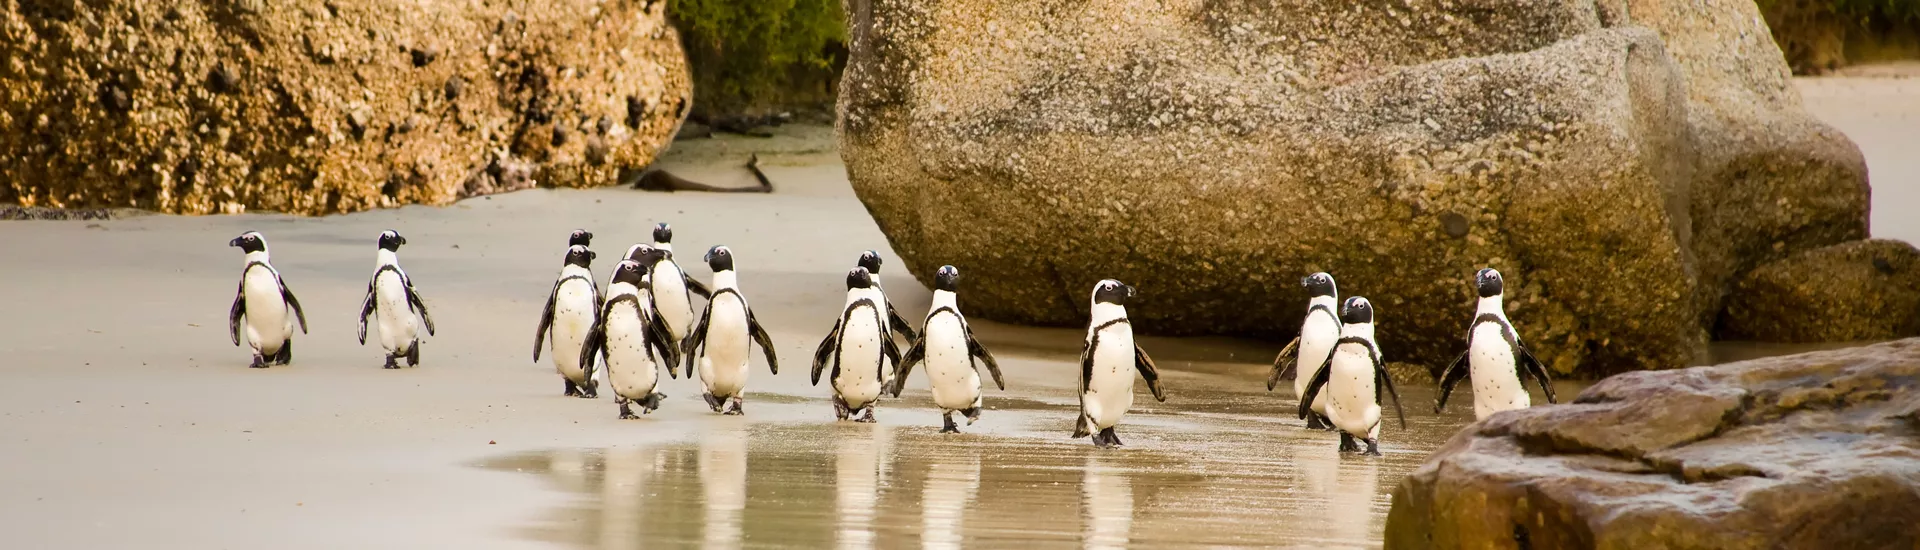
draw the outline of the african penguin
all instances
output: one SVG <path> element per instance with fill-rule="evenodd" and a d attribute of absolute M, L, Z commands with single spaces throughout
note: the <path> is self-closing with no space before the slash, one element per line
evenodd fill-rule
<path fill-rule="evenodd" d="M 1135 343 L 1125 307 L 1126 302 L 1136 294 L 1134 287 L 1107 278 L 1096 284 L 1092 293 L 1089 325 L 1081 359 L 1080 413 L 1072 438 L 1091 436 L 1095 445 L 1104 448 L 1117 447 L 1122 445 L 1114 429 L 1133 402 L 1134 371 L 1138 371 L 1157 400 L 1164 402 L 1166 397 L 1155 364 L 1147 353 Z"/>
<path fill-rule="evenodd" d="M 1268 391 L 1272 391 L 1287 372 L 1292 372 L 1296 397 L 1304 395 L 1306 386 L 1331 352 L 1340 335 L 1340 321 L 1335 309 L 1339 306 L 1335 282 L 1331 275 L 1324 272 L 1318 272 L 1303 278 L 1301 283 L 1310 296 L 1309 306 L 1298 336 L 1285 347 L 1276 358 L 1267 386 Z M 1311 407 L 1314 413 L 1307 418 L 1307 428 L 1313 430 L 1332 429 L 1325 416 L 1325 399 L 1322 395 L 1314 400 Z M 1308 369 L 1300 370 L 1299 365 L 1307 365 Z"/>
<path fill-rule="evenodd" d="M 743 415 L 744 386 L 748 377 L 751 343 L 760 346 L 774 375 L 778 372 L 777 358 L 769 335 L 759 323 L 738 288 L 737 276 L 731 251 L 726 246 L 713 246 L 704 258 L 713 273 L 713 289 L 705 310 L 689 335 L 681 345 L 688 376 L 692 378 L 696 364 L 705 390 L 703 397 L 714 411 L 729 415 Z"/>
<path fill-rule="evenodd" d="M 1475 280 L 1479 298 L 1476 316 L 1468 328 L 1468 350 L 1452 361 L 1442 375 L 1436 413 L 1442 412 L 1453 387 L 1463 378 L 1471 376 L 1476 419 L 1483 419 L 1499 411 L 1530 407 L 1530 396 L 1524 384 L 1524 378 L 1532 376 L 1550 403 L 1556 402 L 1548 372 L 1526 347 L 1503 311 L 1503 280 L 1499 272 L 1492 268 L 1484 268 L 1476 273 Z M 1463 361 L 1468 364 L 1467 368 L 1460 368 Z"/>
<path fill-rule="evenodd" d="M 670 250 L 652 248 L 653 253 L 645 267 L 648 271 L 647 283 L 654 308 L 658 313 L 672 338 L 670 342 L 677 349 L 690 332 L 696 319 L 692 299 L 694 287 L 699 285 L 677 265 Z M 708 291 L 704 286 L 700 286 L 702 292 Z"/>
<path fill-rule="evenodd" d="M 976 358 L 988 369 L 998 387 L 1004 391 L 1004 381 L 994 358 L 974 337 L 969 325 L 957 307 L 957 285 L 959 274 L 957 268 L 947 264 L 936 271 L 932 303 L 919 335 L 899 362 L 891 390 L 893 396 L 898 397 L 914 365 L 924 361 L 935 404 L 942 409 L 944 425 L 941 433 L 960 433 L 951 415 L 960 411 L 968 420 L 968 426 L 979 419 L 982 403 L 981 379 L 974 363 Z"/>
<path fill-rule="evenodd" d="M 887 361 L 899 362 L 899 350 L 887 332 L 884 299 L 867 269 L 855 266 L 848 274 L 846 302 L 832 329 L 816 350 L 812 367 L 812 384 L 817 385 L 824 370 L 831 366 L 830 381 L 835 393 L 833 399 L 838 419 L 875 423 L 875 406 L 884 389 L 885 374 L 883 370 Z"/>
<path fill-rule="evenodd" d="M 388 352 L 384 368 L 397 369 L 397 358 L 406 357 L 409 366 L 417 367 L 419 363 L 419 329 L 415 320 L 416 313 L 430 335 L 434 333 L 434 325 L 426 308 L 407 274 L 400 268 L 397 257 L 397 249 L 407 240 L 392 229 L 379 234 L 376 258 L 376 270 L 369 284 L 358 319 L 358 340 L 365 345 L 368 328 L 367 318 L 370 314 L 375 317 L 381 345 Z"/>
<path fill-rule="evenodd" d="M 887 333 L 897 332 L 909 343 L 917 338 L 915 331 L 898 312 L 897 308 L 885 297 L 880 278 L 882 259 L 876 250 L 867 250 L 858 258 L 857 265 L 867 270 L 870 275 L 876 293 L 880 296 L 879 300 L 885 308 L 884 320 Z M 898 366 L 890 363 L 884 366 L 887 385 L 892 385 L 891 377 Z"/>
<path fill-rule="evenodd" d="M 664 222 L 656 223 L 653 233 L 654 240 L 653 247 L 657 249 L 672 252 L 673 248 L 672 242 L 673 232 L 671 226 Z M 688 290 L 694 294 L 706 298 L 710 297 L 711 292 L 709 288 L 697 280 L 689 277 L 686 281 Z"/>
<path fill-rule="evenodd" d="M 638 419 L 629 406 L 636 402 L 646 414 L 656 409 L 665 395 L 657 392 L 659 370 L 664 366 L 671 377 L 677 377 L 672 368 L 678 359 L 678 351 L 669 343 L 667 331 L 659 322 L 659 317 L 643 305 L 642 278 L 645 262 L 653 259 L 662 252 L 646 246 L 639 261 L 623 259 L 616 268 L 597 322 L 585 340 L 579 358 L 581 370 L 591 369 L 596 357 L 606 366 L 606 376 L 620 410 L 620 419 Z"/>
<path fill-rule="evenodd" d="M 245 317 L 245 340 L 253 351 L 252 368 L 265 368 L 273 364 L 285 365 L 291 361 L 291 338 L 296 317 L 302 334 L 307 331 L 303 310 L 294 294 L 287 288 L 280 274 L 269 262 L 267 243 L 261 233 L 249 231 L 229 241 L 231 246 L 244 250 L 246 263 L 230 311 L 229 327 L 234 344 L 240 346 L 242 334 L 242 317 Z"/>
<path fill-rule="evenodd" d="M 1356 436 L 1367 443 L 1364 455 L 1379 456 L 1378 435 L 1382 413 L 1379 403 L 1379 390 L 1383 387 L 1392 398 L 1403 429 L 1406 425 L 1391 379 L 1374 338 L 1374 309 L 1365 298 L 1356 296 L 1347 299 L 1341 310 L 1342 329 L 1333 352 L 1307 386 L 1298 409 L 1299 418 L 1305 418 L 1312 413 L 1310 402 L 1322 391 L 1327 392 L 1326 413 L 1330 421 L 1341 433 L 1340 452 L 1355 452 L 1361 450 L 1355 442 Z"/>
<path fill-rule="evenodd" d="M 572 244 L 567 250 L 562 269 L 551 290 L 537 328 L 534 361 L 539 362 L 543 346 L 550 338 L 554 368 L 563 378 L 565 396 L 597 397 L 597 384 L 594 380 L 594 365 L 592 361 L 582 362 L 579 354 L 587 337 L 596 324 L 603 300 L 590 270 L 591 262 L 598 255 L 582 244 Z"/>

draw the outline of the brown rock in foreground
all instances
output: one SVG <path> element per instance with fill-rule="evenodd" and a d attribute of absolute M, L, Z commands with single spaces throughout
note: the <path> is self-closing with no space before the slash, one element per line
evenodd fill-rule
<path fill-rule="evenodd" d="M 94 2 L 0 2 L 0 159 L 0 202 L 42 207 L 128 207 L 193 214 L 255 210 L 321 215 L 412 203 L 443 204 L 461 197 L 540 185 L 575 186 L 611 183 L 623 169 L 648 165 L 685 115 L 690 90 L 677 35 L 663 20 L 664 3 L 560 0 L 486 2 L 334 0 L 315 2 L 105 0 Z"/>
<path fill-rule="evenodd" d="M 936 265 L 951 264 L 970 274 L 968 311 L 1003 321 L 1066 325 L 1084 321 L 1088 289 L 1100 278 L 1117 278 L 1141 289 L 1129 315 L 1145 331 L 1176 334 L 1237 333 L 1284 338 L 1297 328 L 1306 297 L 1296 281 L 1313 271 L 1331 271 L 1343 293 L 1372 298 L 1388 357 L 1437 365 L 1459 353 L 1474 301 L 1468 280 L 1479 267 L 1496 266 L 1507 275 L 1508 310 L 1539 355 L 1557 371 L 1590 375 L 1687 364 L 1704 342 L 1736 275 L 1793 252 L 1867 237 L 1865 164 L 1851 142 L 1803 113 L 1779 53 L 1749 1 L 1475 1 L 1434 3 L 1261 2 L 1073 3 L 1009 0 L 856 0 L 849 3 L 851 55 L 841 94 L 842 153 L 855 189 L 912 273 L 926 281 Z"/>
<path fill-rule="evenodd" d="M 1912 512 L 1920 509 L 1920 338 L 1885 344 L 1681 370 L 1622 374 L 1597 383 L 1569 404 L 1502 413 L 1466 427 L 1396 489 L 1387 522 L 1386 549 L 1514 548 L 1685 549 L 1807 548 L 1906 549 L 1920 547 L 1920 526 Z"/>
<path fill-rule="evenodd" d="M 1905 241 L 1877 239 L 1847 243 L 1808 251 L 1753 269 L 1736 284 L 1718 333 L 1720 338 L 1782 342 L 1808 342 L 1885 340 L 1920 334 L 1920 251 Z"/>

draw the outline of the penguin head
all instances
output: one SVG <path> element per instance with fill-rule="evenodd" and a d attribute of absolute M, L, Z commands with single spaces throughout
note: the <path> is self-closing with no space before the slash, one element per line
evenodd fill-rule
<path fill-rule="evenodd" d="M 872 279 L 870 274 L 866 268 L 862 267 L 855 267 L 847 274 L 847 285 L 849 290 L 862 289 L 870 288 L 872 284 Z"/>
<path fill-rule="evenodd" d="M 242 248 L 244 252 L 248 253 L 259 252 L 265 252 L 267 246 L 263 236 L 259 233 L 255 231 L 248 231 L 230 241 L 230 246 Z"/>
<path fill-rule="evenodd" d="M 1503 293 L 1503 280 L 1501 274 L 1489 266 L 1478 271 L 1475 277 L 1475 281 L 1479 297 L 1484 298 L 1498 296 Z"/>
<path fill-rule="evenodd" d="M 644 244 L 636 244 L 630 247 L 623 259 L 627 261 L 633 261 L 642 263 L 644 265 L 650 265 L 660 251 L 652 246 Z"/>
<path fill-rule="evenodd" d="M 730 249 L 722 245 L 716 245 L 711 248 L 704 257 L 710 268 L 713 272 L 729 271 L 734 269 L 733 259 Z"/>
<path fill-rule="evenodd" d="M 565 264 L 577 266 L 584 268 L 590 268 L 591 261 L 596 258 L 597 254 L 583 245 L 571 245 L 568 250 L 565 259 Z"/>
<path fill-rule="evenodd" d="M 568 242 L 569 246 L 590 246 L 590 242 L 593 236 L 592 232 L 582 229 L 576 229 L 570 235 Z"/>
<path fill-rule="evenodd" d="M 954 266 L 948 265 L 944 265 L 936 271 L 934 284 L 935 290 L 942 290 L 950 292 L 957 292 L 957 283 L 960 275 L 958 271 Z"/>
<path fill-rule="evenodd" d="M 1372 323 L 1374 319 L 1373 309 L 1369 301 L 1363 297 L 1355 296 L 1347 299 L 1342 306 L 1340 316 L 1342 322 L 1346 324 L 1359 324 Z"/>
<path fill-rule="evenodd" d="M 653 238 L 656 243 L 671 243 L 673 235 L 670 225 L 664 222 L 657 224 L 653 230 Z"/>
<path fill-rule="evenodd" d="M 633 260 L 622 260 L 616 267 L 612 279 L 613 283 L 626 283 L 636 285 L 640 285 L 642 276 L 647 272 L 641 263 Z"/>
<path fill-rule="evenodd" d="M 406 244 L 405 238 L 393 230 L 386 230 L 381 233 L 379 237 L 378 244 L 380 249 L 397 252 L 400 245 Z"/>
<path fill-rule="evenodd" d="M 1330 274 L 1323 272 L 1316 272 L 1302 279 L 1301 284 L 1308 291 L 1310 298 L 1327 297 L 1337 297 L 1337 291 L 1334 280 Z"/>
<path fill-rule="evenodd" d="M 1093 303 L 1107 303 L 1117 305 L 1125 305 L 1127 301 L 1136 295 L 1136 289 L 1117 280 L 1105 279 L 1096 284 L 1093 293 Z"/>
<path fill-rule="evenodd" d="M 869 250 L 862 253 L 857 264 L 871 274 L 876 275 L 881 272 L 882 259 L 876 251 Z"/>

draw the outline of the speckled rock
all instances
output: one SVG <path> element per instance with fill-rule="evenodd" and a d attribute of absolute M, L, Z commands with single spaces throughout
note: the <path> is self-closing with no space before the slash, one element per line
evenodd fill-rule
<path fill-rule="evenodd" d="M 1718 331 L 1720 338 L 1784 342 L 1813 342 L 1883 340 L 1920 335 L 1920 251 L 1905 241 L 1875 239 L 1848 243 L 1803 252 L 1750 271 L 1736 284 Z"/>
<path fill-rule="evenodd" d="M 1920 339 L 1886 344 L 1672 371 L 1627 373 L 1603 380 L 1566 405 L 1503 412 L 1465 428 L 1398 486 L 1386 521 L 1386 549 L 1737 549 L 1818 548 L 1905 549 L 1920 547 L 1920 527 L 1907 512 L 1920 507 Z"/>
<path fill-rule="evenodd" d="M 334 0 L 315 2 L 107 0 L 86 2 L 0 2 L 0 159 L 0 202 L 39 207 L 127 207 L 195 214 L 264 210 L 303 214 L 325 214 L 412 203 L 443 204 L 461 197 L 530 187 L 611 184 L 622 170 L 646 166 L 676 131 L 689 102 L 689 77 L 676 33 L 663 19 L 664 2 L 563 0 L 473 2 Z"/>
<path fill-rule="evenodd" d="M 1731 9 L 1716 0 L 1695 3 L 1483 0 L 1401 3 L 1212 1 L 1163 3 L 952 0 L 849 0 L 851 54 L 839 101 L 842 154 L 857 192 L 912 272 L 925 281 L 939 264 L 971 272 L 968 311 L 1004 321 L 1068 325 L 1084 322 L 1088 290 L 1100 278 L 1118 278 L 1141 289 L 1129 316 L 1144 331 L 1169 334 L 1232 333 L 1289 338 L 1305 306 L 1299 278 L 1318 269 L 1333 272 L 1343 293 L 1369 296 L 1378 309 L 1381 341 L 1390 357 L 1434 366 L 1458 354 L 1474 302 L 1468 280 L 1478 267 L 1495 266 L 1507 275 L 1509 312 L 1538 353 L 1555 371 L 1594 374 L 1687 364 L 1702 344 L 1732 276 L 1777 255 L 1865 236 L 1865 173 L 1853 145 L 1802 115 L 1761 20 L 1687 19 L 1690 10 Z M 1748 95 L 1772 101 L 1744 108 Z"/>

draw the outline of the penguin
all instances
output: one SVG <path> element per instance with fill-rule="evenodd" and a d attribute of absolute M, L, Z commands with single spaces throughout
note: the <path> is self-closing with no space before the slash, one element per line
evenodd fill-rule
<path fill-rule="evenodd" d="M 905 339 L 910 342 L 917 339 L 916 331 L 911 327 L 899 313 L 897 308 L 884 296 L 884 290 L 881 286 L 880 277 L 880 270 L 883 260 L 875 250 L 869 250 L 862 253 L 858 261 L 858 266 L 867 270 L 870 275 L 874 291 L 880 296 L 879 301 L 883 302 L 886 310 L 886 322 L 890 331 L 897 332 Z"/>
<path fill-rule="evenodd" d="M 1380 351 L 1374 339 L 1374 313 L 1370 302 L 1361 296 L 1347 298 L 1341 310 L 1341 336 L 1325 363 L 1310 381 L 1298 407 L 1298 416 L 1303 419 L 1312 414 L 1311 403 L 1323 390 L 1329 393 L 1325 404 L 1327 417 L 1340 432 L 1340 452 L 1360 452 L 1354 438 L 1363 439 L 1368 446 L 1362 455 L 1379 456 L 1378 435 L 1382 413 L 1379 403 L 1379 389 L 1384 388 L 1393 400 L 1403 430 L 1407 426 L 1394 387 Z"/>
<path fill-rule="evenodd" d="M 664 222 L 656 223 L 653 233 L 654 239 L 653 247 L 657 249 L 672 252 L 673 248 L 672 242 L 673 233 L 670 225 Z M 703 284 L 696 279 L 688 278 L 686 280 L 689 291 L 694 294 L 700 296 L 704 299 L 710 297 L 711 291 L 708 286 Z"/>
<path fill-rule="evenodd" d="M 579 358 L 581 370 L 591 369 L 596 357 L 606 366 L 606 376 L 620 410 L 619 419 L 638 419 L 629 406 L 638 403 L 644 413 L 651 413 L 667 395 L 657 392 L 659 371 L 663 366 L 671 377 L 677 377 L 672 366 L 678 362 L 678 352 L 669 342 L 669 336 L 657 313 L 649 314 L 649 308 L 644 307 L 641 283 L 644 263 L 662 252 L 646 246 L 641 253 L 642 261 L 624 260 L 617 265 L 595 325 L 585 340 Z"/>
<path fill-rule="evenodd" d="M 1267 385 L 1268 391 L 1273 391 L 1280 379 L 1292 373 L 1296 397 L 1304 395 L 1305 387 L 1317 372 L 1318 366 L 1323 365 L 1340 336 L 1340 322 L 1336 310 L 1339 304 L 1335 282 L 1331 275 L 1324 272 L 1317 272 L 1304 278 L 1301 282 L 1310 295 L 1308 310 L 1297 337 L 1287 344 L 1276 358 Z M 1314 399 L 1311 407 L 1314 413 L 1307 418 L 1307 429 L 1314 430 L 1334 429 L 1325 416 L 1325 397 Z M 1308 365 L 1311 369 L 1304 371 L 1298 370 L 1298 365 Z"/>
<path fill-rule="evenodd" d="M 597 384 L 594 380 L 594 365 L 592 361 L 583 362 L 577 353 L 584 347 L 585 339 L 598 323 L 598 315 L 604 301 L 590 271 L 591 263 L 598 255 L 583 244 L 570 244 L 562 268 L 547 299 L 537 330 L 533 361 L 539 362 L 543 345 L 551 338 L 552 361 L 556 370 L 563 378 L 564 387 L 563 396 L 597 398 Z M 583 239 L 571 239 L 570 243 L 581 243 Z M 583 232 L 575 231 L 576 237 Z"/>
<path fill-rule="evenodd" d="M 1138 370 L 1156 400 L 1164 402 L 1166 398 L 1156 366 L 1148 354 L 1136 345 L 1125 308 L 1126 302 L 1137 294 L 1135 288 L 1110 278 L 1096 284 L 1092 293 L 1089 325 L 1081 359 L 1080 413 L 1072 438 L 1091 436 L 1095 445 L 1104 448 L 1123 446 L 1114 429 L 1133 402 L 1134 378 L 1132 371 Z"/>
<path fill-rule="evenodd" d="M 681 345 L 687 376 L 692 378 L 696 365 L 705 390 L 703 397 L 712 409 L 725 415 L 743 415 L 744 386 L 748 377 L 751 344 L 759 345 L 773 374 L 778 372 L 777 357 L 769 335 L 758 322 L 739 288 L 732 253 L 726 246 L 713 246 L 704 257 L 713 273 L 713 286 L 706 307 L 691 332 Z M 703 346 L 706 353 L 700 355 Z"/>
<path fill-rule="evenodd" d="M 419 367 L 419 348 L 418 327 L 415 322 L 416 313 L 430 335 L 434 334 L 434 325 L 426 308 L 407 274 L 398 266 L 397 249 L 406 243 L 405 238 L 392 230 L 385 230 L 378 237 L 377 268 L 369 284 L 358 319 L 358 339 L 363 346 L 366 341 L 369 314 L 376 316 L 381 345 L 388 351 L 384 369 L 398 369 L 397 358 L 406 357 L 409 366 Z"/>
<path fill-rule="evenodd" d="M 893 398 L 899 396 L 914 365 L 924 361 L 935 404 L 942 409 L 944 425 L 941 433 L 960 433 L 951 415 L 958 411 L 967 418 L 969 426 L 980 418 L 982 402 L 981 380 L 974 362 L 975 358 L 988 369 L 1000 390 L 1005 390 L 1003 377 L 994 358 L 975 338 L 966 320 L 957 307 L 957 286 L 959 275 L 957 268 L 947 264 L 936 271 L 932 304 L 917 338 L 899 362 L 891 390 Z"/>
<path fill-rule="evenodd" d="M 229 329 L 235 346 L 241 345 L 243 317 L 245 317 L 245 340 L 254 352 L 251 368 L 265 368 L 271 365 L 290 364 L 292 332 L 296 318 L 302 334 L 308 333 L 303 310 L 295 295 L 287 288 L 281 275 L 269 262 L 268 247 L 263 235 L 255 231 L 248 231 L 230 241 L 230 246 L 242 248 L 246 263 L 230 310 Z"/>
<path fill-rule="evenodd" d="M 644 267 L 648 272 L 646 284 L 651 295 L 652 305 L 664 322 L 672 338 L 670 342 L 677 349 L 692 329 L 695 319 L 692 296 L 696 294 L 710 298 L 711 292 L 681 269 L 674 260 L 672 250 L 649 246 L 652 253 Z M 656 239 L 662 238 L 671 239 L 671 232 L 664 223 L 655 230 Z M 630 250 L 629 259 L 634 259 Z"/>
<path fill-rule="evenodd" d="M 1503 279 L 1498 271 L 1489 267 L 1477 271 L 1475 281 L 1479 297 L 1476 315 L 1467 332 L 1468 349 L 1450 363 L 1443 373 L 1435 413 L 1441 413 L 1452 390 L 1462 378 L 1472 377 L 1476 419 L 1483 419 L 1497 412 L 1530 407 L 1531 400 L 1523 379 L 1532 376 L 1550 403 L 1557 403 L 1548 372 L 1523 343 L 1504 312 L 1503 301 Z"/>
<path fill-rule="evenodd" d="M 569 234 L 568 247 L 575 246 L 589 247 L 594 234 L 584 229 L 576 229 Z"/>
<path fill-rule="evenodd" d="M 885 364 L 889 361 L 898 364 L 900 356 L 897 346 L 889 336 L 883 297 L 865 267 L 855 267 L 847 273 L 847 300 L 833 328 L 816 349 L 812 369 L 812 384 L 817 386 L 824 370 L 831 365 L 830 381 L 835 393 L 833 399 L 838 419 L 870 423 L 875 422 L 875 406 L 885 387 Z"/>

